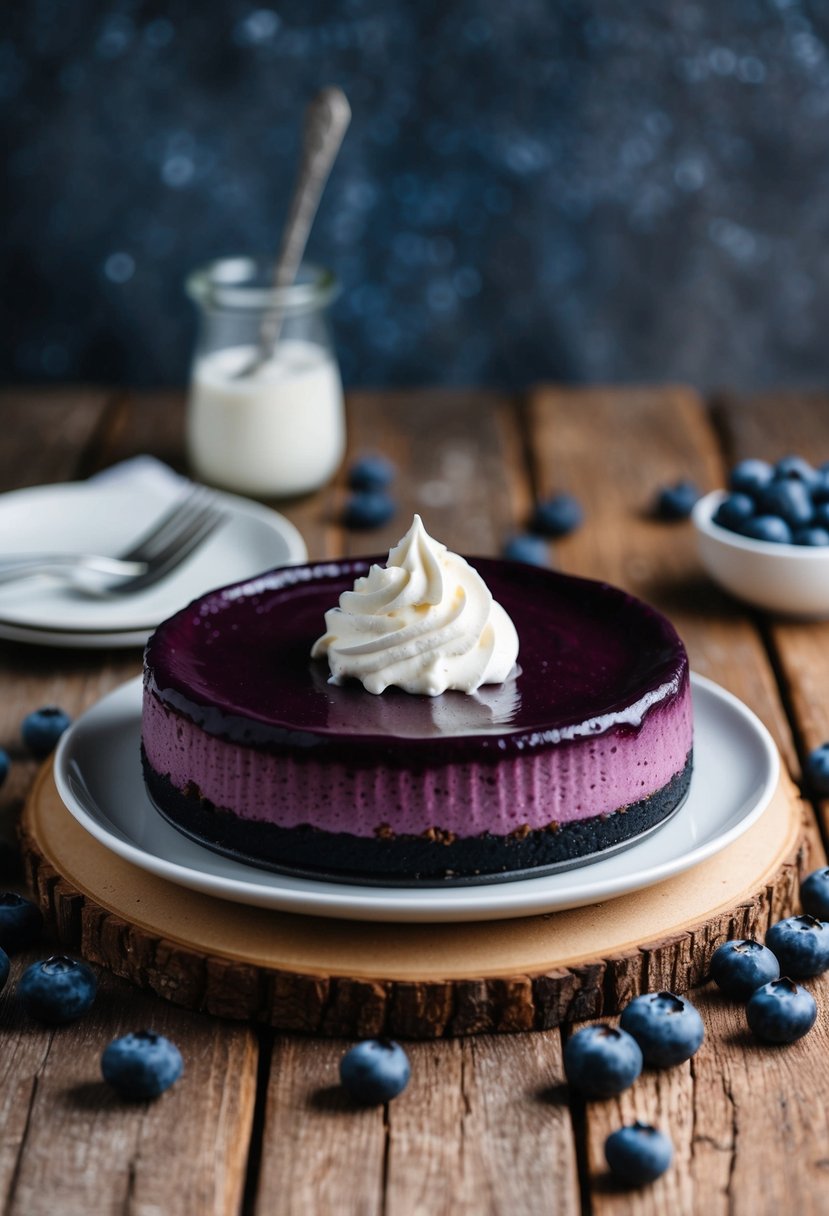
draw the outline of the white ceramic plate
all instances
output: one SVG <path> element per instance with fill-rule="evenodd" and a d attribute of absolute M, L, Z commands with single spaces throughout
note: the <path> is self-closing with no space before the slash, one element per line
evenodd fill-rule
<path fill-rule="evenodd" d="M 72 647 L 140 645 L 158 623 L 212 587 L 241 580 L 274 566 L 306 560 L 306 547 L 296 528 L 280 514 L 250 500 L 216 491 L 216 501 L 226 512 L 227 520 L 180 568 L 156 586 L 122 599 L 98 599 L 43 576 L 0 587 L 0 636 L 11 640 Z M 33 551 L 118 553 L 152 525 L 153 520 L 165 512 L 182 489 L 174 483 L 141 485 L 112 482 L 89 482 L 37 487 L 0 496 L 0 551 L 4 556 Z"/>
<path fill-rule="evenodd" d="M 292 912 L 355 920 L 431 922 L 505 919 L 587 905 L 645 887 L 691 867 L 730 844 L 758 819 L 776 790 L 779 772 L 778 751 L 764 726 L 739 700 L 705 678 L 692 676 L 695 717 L 695 766 L 688 800 L 666 826 L 625 851 L 584 867 L 540 878 L 476 886 L 419 889 L 364 887 L 278 875 L 229 859 L 196 844 L 172 828 L 154 808 L 145 792 L 139 754 L 141 702 L 141 678 L 123 685 L 94 706 L 63 735 L 56 757 L 55 774 L 60 797 L 77 821 L 109 850 L 144 870 L 175 883 L 228 900 Z"/>

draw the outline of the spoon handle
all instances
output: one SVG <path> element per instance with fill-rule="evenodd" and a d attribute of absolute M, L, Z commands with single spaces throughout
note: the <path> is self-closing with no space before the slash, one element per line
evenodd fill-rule
<path fill-rule="evenodd" d="M 337 86 L 329 86 L 320 91 L 310 102 L 306 112 L 301 162 L 277 260 L 273 281 L 276 288 L 290 286 L 296 277 L 325 185 L 349 124 L 352 113 L 345 94 Z M 276 310 L 264 318 L 260 335 L 260 348 L 257 362 L 261 365 L 271 354 L 278 340 L 284 317 L 283 311 Z"/>

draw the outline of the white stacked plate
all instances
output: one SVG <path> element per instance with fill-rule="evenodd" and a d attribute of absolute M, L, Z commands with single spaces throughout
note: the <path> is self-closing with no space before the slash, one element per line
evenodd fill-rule
<path fill-rule="evenodd" d="M 227 515 L 226 522 L 169 577 L 144 591 L 121 598 L 98 599 L 44 575 L 0 586 L 0 638 L 51 646 L 79 648 L 142 646 L 153 629 L 164 619 L 211 588 L 245 579 L 272 567 L 306 560 L 307 554 L 302 536 L 284 516 L 250 500 L 217 491 L 214 499 Z M 187 483 L 168 472 L 167 476 L 110 478 L 21 490 L 0 496 L 0 554 L 7 556 L 36 552 L 86 552 L 116 555 L 130 546 L 172 505 Z"/>

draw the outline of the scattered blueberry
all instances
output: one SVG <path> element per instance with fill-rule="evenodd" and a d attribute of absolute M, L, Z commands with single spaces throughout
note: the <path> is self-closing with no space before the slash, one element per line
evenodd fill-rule
<path fill-rule="evenodd" d="M 359 458 L 352 463 L 348 471 L 347 478 L 348 484 L 351 489 L 364 491 L 384 489 L 390 485 L 394 479 L 396 471 L 394 464 L 387 458 L 381 455 L 366 455 Z"/>
<path fill-rule="evenodd" d="M 788 524 L 782 519 L 774 515 L 762 515 L 745 520 L 741 526 L 740 533 L 747 537 L 769 543 L 778 543 L 788 544 L 792 543 L 792 533 Z"/>
<path fill-rule="evenodd" d="M 778 960 L 771 950 L 754 940 L 733 940 L 725 943 L 714 952 L 710 966 L 710 977 L 727 996 L 740 1001 L 747 1000 L 755 989 L 780 977 Z"/>
<path fill-rule="evenodd" d="M 735 492 L 727 496 L 719 505 L 713 516 L 713 521 L 723 527 L 733 531 L 741 531 L 743 523 L 753 516 L 755 509 L 754 500 L 746 494 Z"/>
<path fill-rule="evenodd" d="M 829 796 L 829 743 L 823 743 L 816 748 L 808 755 L 804 768 L 804 777 L 811 792 L 823 796 Z"/>
<path fill-rule="evenodd" d="M 4 784 L 8 776 L 11 765 L 10 758 L 5 749 L 0 748 L 0 787 Z"/>
<path fill-rule="evenodd" d="M 635 1038 L 639 1044 L 646 1064 L 658 1067 L 665 1067 L 681 1063 L 695 1054 L 704 1039 L 704 1027 L 699 1013 L 690 1002 L 669 992 L 662 992 L 639 995 L 627 1005 L 620 1018 L 620 1026 Z"/>
<path fill-rule="evenodd" d="M 38 940 L 43 926 L 43 917 L 38 907 L 29 900 L 14 892 L 0 892 L 0 947 L 8 953 L 13 953 L 27 948 Z"/>
<path fill-rule="evenodd" d="M 770 483 L 774 475 L 774 469 L 770 464 L 762 460 L 749 458 L 742 460 L 735 465 L 731 471 L 729 479 L 729 486 L 731 490 L 747 495 L 753 496 Z"/>
<path fill-rule="evenodd" d="M 347 1052 L 340 1062 L 340 1077 L 343 1086 L 352 1097 L 361 1102 L 369 1104 L 379 1104 L 389 1101 L 403 1091 L 410 1079 L 410 1065 L 406 1054 L 398 1044 L 389 1040 L 367 1040 L 358 1044 Z"/>
<path fill-rule="evenodd" d="M 672 1142 L 666 1134 L 646 1123 L 638 1121 L 613 1132 L 607 1139 L 605 1145 L 605 1157 L 612 1174 L 620 1181 L 631 1186 L 639 1186 L 652 1182 L 663 1174 L 670 1166 L 673 1156 Z"/>
<path fill-rule="evenodd" d="M 807 914 L 784 919 L 771 926 L 766 935 L 766 945 L 777 956 L 782 974 L 798 979 L 815 976 L 829 969 L 829 924 Z"/>
<path fill-rule="evenodd" d="M 533 565 L 544 566 L 548 565 L 548 555 L 546 543 L 541 537 L 523 534 L 511 537 L 505 544 L 502 551 L 504 557 L 509 560 L 522 562 Z"/>
<path fill-rule="evenodd" d="M 345 505 L 343 516 L 343 521 L 347 527 L 354 529 L 368 529 L 380 527 L 391 519 L 396 511 L 395 503 L 388 494 L 381 490 L 358 491 L 350 496 Z"/>
<path fill-rule="evenodd" d="M 792 539 L 794 544 L 803 546 L 816 547 L 824 547 L 829 545 L 829 531 L 823 527 L 808 527 L 795 530 Z"/>
<path fill-rule="evenodd" d="M 796 455 L 788 455 L 777 461 L 774 467 L 774 479 L 791 480 L 798 481 L 809 487 L 813 486 L 819 479 L 818 471 L 805 459 Z"/>
<path fill-rule="evenodd" d="M 10 971 L 10 961 L 7 953 L 0 947 L 0 990 L 2 990 L 8 979 Z"/>
<path fill-rule="evenodd" d="M 583 510 L 577 499 L 567 494 L 558 494 L 539 503 L 536 507 L 530 523 L 531 530 L 544 536 L 561 537 L 571 533 L 580 526 L 583 520 Z"/>
<path fill-rule="evenodd" d="M 155 1098 L 172 1086 L 183 1073 L 183 1061 L 179 1050 L 171 1041 L 159 1034 L 146 1030 L 128 1034 L 115 1040 L 106 1047 L 101 1058 L 101 1068 L 104 1079 L 125 1099 L 146 1099 Z"/>
<path fill-rule="evenodd" d="M 47 706 L 34 711 L 23 720 L 21 730 L 23 742 L 28 749 L 38 757 L 45 757 L 53 750 L 61 736 L 71 724 L 71 719 L 63 710 L 55 706 Z"/>
<path fill-rule="evenodd" d="M 769 1043 L 791 1043 L 805 1035 L 816 1021 L 817 1009 L 813 996 L 786 976 L 758 988 L 749 999 L 746 1009 L 749 1026 L 757 1037 Z"/>
<path fill-rule="evenodd" d="M 569 1083 L 589 1098 L 605 1098 L 618 1095 L 628 1088 L 641 1073 L 643 1065 L 642 1051 L 634 1038 L 624 1031 L 603 1025 L 582 1028 L 567 1041 L 564 1052 L 564 1069 Z"/>
<path fill-rule="evenodd" d="M 97 983 L 93 972 L 84 962 L 64 956 L 56 956 L 31 965 L 23 974 L 18 984 L 17 992 L 27 1013 L 36 1019 L 48 1024 L 60 1024 L 76 1020 L 92 1006 L 97 988 Z"/>
<path fill-rule="evenodd" d="M 659 518 L 666 521 L 677 521 L 687 519 L 700 495 L 699 489 L 692 481 L 681 480 L 673 485 L 663 487 L 658 493 L 655 506 L 656 513 Z"/>
<path fill-rule="evenodd" d="M 803 482 L 795 480 L 775 480 L 758 494 L 757 502 L 760 515 L 779 517 L 793 530 L 810 524 L 814 510 L 809 490 Z"/>
<path fill-rule="evenodd" d="M 812 916 L 821 921 L 829 921 L 829 868 L 822 868 L 812 872 L 802 882 L 800 888 L 801 902 L 805 913 Z"/>

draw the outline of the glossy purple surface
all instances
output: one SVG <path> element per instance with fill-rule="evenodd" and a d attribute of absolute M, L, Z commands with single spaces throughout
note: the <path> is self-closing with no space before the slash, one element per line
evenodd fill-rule
<path fill-rule="evenodd" d="M 443 758 L 527 753 L 569 739 L 615 732 L 633 734 L 653 704 L 666 709 L 687 684 L 687 656 L 675 630 L 662 615 L 614 587 L 516 563 L 472 558 L 494 596 L 513 618 L 520 639 L 519 670 L 505 685 L 486 688 L 471 696 L 454 692 L 435 698 L 413 696 L 393 689 L 374 697 L 355 683 L 340 687 L 329 685 L 327 663 L 310 659 L 310 647 L 324 629 L 323 615 L 368 567 L 368 559 L 288 567 L 207 595 L 161 625 L 147 645 L 146 668 L 149 687 L 161 700 L 213 735 L 270 749 L 323 748 L 357 759 L 364 750 L 376 764 L 385 749 L 390 758 L 401 748 L 428 761 L 437 746 Z"/>

